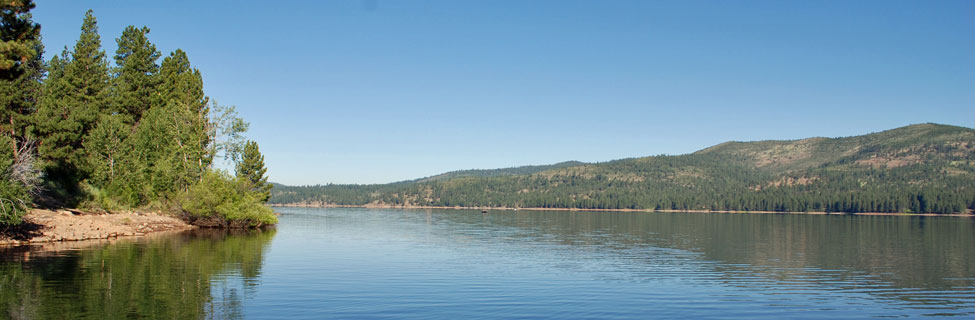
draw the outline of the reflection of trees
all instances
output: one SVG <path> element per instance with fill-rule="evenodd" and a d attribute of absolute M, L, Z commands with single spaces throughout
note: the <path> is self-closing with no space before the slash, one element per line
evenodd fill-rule
<path fill-rule="evenodd" d="M 260 274 L 264 250 L 275 233 L 273 229 L 247 231 L 201 230 L 147 240 L 123 241 L 81 250 L 50 252 L 27 251 L 23 248 L 7 250 L 5 261 L 0 261 L 0 317 L 21 318 L 91 318 L 108 319 L 142 317 L 178 319 L 204 318 L 214 299 L 211 288 L 213 280 L 219 277 L 225 282 L 229 275 L 242 280 L 244 287 Z M 220 309 L 218 317 L 240 315 L 239 310 Z M 222 302 L 221 306 L 241 306 L 239 302 Z"/>
<path fill-rule="evenodd" d="M 517 211 L 483 215 L 465 211 L 441 212 L 438 218 L 456 223 L 481 225 L 475 228 L 495 229 L 488 235 L 495 237 L 502 234 L 511 241 L 532 243 L 541 241 L 558 244 L 563 249 L 591 251 L 586 259 L 620 259 L 620 269 L 630 271 L 634 281 L 646 275 L 633 263 L 660 264 L 661 254 L 670 254 L 657 248 L 673 248 L 699 254 L 698 258 L 719 264 L 703 264 L 724 283 L 751 287 L 777 284 L 800 285 L 822 285 L 828 288 L 866 292 L 872 295 L 924 303 L 925 297 L 936 291 L 970 290 L 975 270 L 975 223 L 972 219 L 954 217 L 749 214 L 650 213 Z"/>

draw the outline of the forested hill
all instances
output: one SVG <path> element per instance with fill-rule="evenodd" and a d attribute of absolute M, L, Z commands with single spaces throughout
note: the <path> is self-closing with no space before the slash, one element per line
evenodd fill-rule
<path fill-rule="evenodd" d="M 453 171 L 429 177 L 414 180 L 411 182 L 421 182 L 440 181 L 463 177 L 493 177 L 515 175 L 525 175 L 550 170 L 574 166 L 584 165 L 585 163 L 577 161 L 568 161 L 549 165 L 524 166 L 498 169 L 478 169 Z"/>
<path fill-rule="evenodd" d="M 782 211 L 969 213 L 975 206 L 975 129 L 937 124 L 918 124 L 866 135 L 840 138 L 816 138 L 782 141 L 728 142 L 687 155 L 634 158 L 593 164 L 563 163 L 539 171 L 509 172 L 502 174 L 464 174 L 457 172 L 411 181 L 379 185 L 276 186 L 270 202 L 274 204 L 316 204 L 491 207 L 611 209 Z"/>

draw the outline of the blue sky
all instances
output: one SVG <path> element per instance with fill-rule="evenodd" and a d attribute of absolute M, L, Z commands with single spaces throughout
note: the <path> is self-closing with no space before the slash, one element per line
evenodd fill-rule
<path fill-rule="evenodd" d="M 126 25 L 151 27 L 150 39 L 165 54 L 182 47 L 203 74 L 207 95 L 225 105 L 234 105 L 252 127 L 247 136 L 260 143 L 271 180 L 288 184 L 395 182 L 459 169 L 494 168 L 575 160 L 592 162 L 660 154 L 685 154 L 720 142 L 858 135 L 927 121 L 975 128 L 975 1 L 376 1 L 292 1 L 282 2 L 219 1 L 39 1 L 33 17 L 41 25 L 48 58 L 76 42 L 85 10 L 94 9 L 108 56 L 114 54 L 116 39 Z"/>

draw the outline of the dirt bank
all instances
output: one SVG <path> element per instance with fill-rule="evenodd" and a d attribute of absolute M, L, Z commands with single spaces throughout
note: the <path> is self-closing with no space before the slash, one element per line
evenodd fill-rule
<path fill-rule="evenodd" d="M 139 236 L 156 232 L 194 229 L 196 227 L 174 217 L 151 213 L 125 212 L 108 214 L 86 213 L 74 210 L 50 210 L 34 209 L 24 217 L 24 224 L 4 230 L 0 228 L 0 245 L 11 245 L 59 241 L 73 241 L 95 239 L 103 239 L 127 236 Z"/>

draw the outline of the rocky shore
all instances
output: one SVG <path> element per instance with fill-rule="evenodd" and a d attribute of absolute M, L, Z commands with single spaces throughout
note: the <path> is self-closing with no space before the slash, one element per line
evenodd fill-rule
<path fill-rule="evenodd" d="M 136 212 L 122 212 L 109 214 L 103 213 L 89 213 L 76 210 L 52 210 L 34 209 L 24 217 L 24 221 L 22 225 L 4 230 L 0 228 L 0 245 L 12 245 L 64 241 L 74 241 L 96 239 L 104 239 L 131 236 L 140 236 L 152 233 L 167 231 L 187 230 L 197 228 L 177 218 L 154 213 Z"/>

